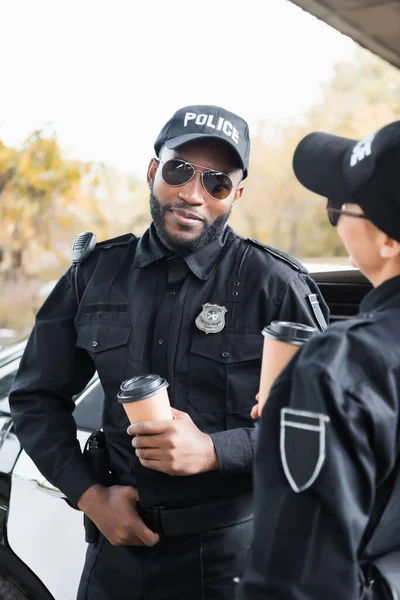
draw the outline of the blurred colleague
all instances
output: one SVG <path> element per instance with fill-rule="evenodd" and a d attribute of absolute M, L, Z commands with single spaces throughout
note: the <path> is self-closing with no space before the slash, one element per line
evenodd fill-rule
<path fill-rule="evenodd" d="M 248 170 L 250 143 L 247 123 L 240 117 L 220 107 L 199 105 L 180 108 L 162 129 L 155 143 L 156 157 L 150 160 L 148 172 L 152 226 L 138 239 L 131 235 L 98 244 L 80 268 L 67 271 L 40 310 L 9 399 L 18 438 L 44 475 L 96 524 L 101 533 L 97 543 L 89 545 L 78 600 L 144 599 L 148 600 L 231 599 L 234 593 L 234 576 L 242 573 L 251 533 L 254 426 L 249 413 L 258 385 L 262 348 L 261 328 L 274 319 L 298 320 L 323 327 L 326 304 L 314 312 L 317 287 L 299 263 L 282 253 L 235 234 L 227 224 L 232 208 L 240 200 Z M 115 486 L 103 487 L 88 469 L 76 438 L 73 396 L 85 386 L 97 370 L 105 393 L 104 428 Z M 168 391 L 175 419 L 131 425 L 116 397 L 122 381 L 137 375 L 155 373 L 169 381 Z"/>
<path fill-rule="evenodd" d="M 389 125 L 360 142 L 322 133 L 312 133 L 300 142 L 294 156 L 294 170 L 299 181 L 309 189 L 328 198 L 327 208 L 329 220 L 337 229 L 354 266 L 359 267 L 375 288 L 363 299 L 358 317 L 335 324 L 305 344 L 275 382 L 262 413 L 256 450 L 254 536 L 248 565 L 238 593 L 239 600 L 342 600 L 400 598 L 400 521 L 398 514 L 400 499 L 399 463 L 400 357 L 400 121 Z"/>

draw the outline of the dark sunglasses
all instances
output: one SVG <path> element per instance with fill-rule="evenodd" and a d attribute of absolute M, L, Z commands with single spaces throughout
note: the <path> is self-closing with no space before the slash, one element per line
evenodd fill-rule
<path fill-rule="evenodd" d="M 200 172 L 202 185 L 205 191 L 213 198 L 219 200 L 224 200 L 229 196 L 234 186 L 233 182 L 229 176 L 222 172 L 210 169 L 179 159 L 171 159 L 164 162 L 159 162 L 162 167 L 161 173 L 164 183 L 170 186 L 181 186 L 186 184 L 194 177 L 196 172 Z M 200 171 L 194 167 L 200 167 L 206 171 Z"/>
<path fill-rule="evenodd" d="M 342 208 L 335 208 L 329 205 L 329 202 L 326 207 L 330 224 L 335 227 L 337 226 L 340 216 L 344 215 L 356 218 L 367 219 L 367 217 L 363 214 L 355 213 L 351 211 L 340 209 Z"/>

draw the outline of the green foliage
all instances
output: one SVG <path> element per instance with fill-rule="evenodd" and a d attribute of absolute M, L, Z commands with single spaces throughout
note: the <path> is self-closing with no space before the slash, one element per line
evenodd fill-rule
<path fill-rule="evenodd" d="M 31 263 L 27 254 L 34 252 L 34 256 L 53 254 L 52 258 L 44 256 L 52 263 L 58 262 L 60 267 L 66 263 L 64 243 L 68 249 L 74 236 L 89 225 L 101 236 L 107 237 L 109 220 L 103 213 L 101 204 L 105 196 L 109 197 L 108 174 L 105 166 L 97 163 L 85 163 L 64 159 L 54 132 L 43 130 L 32 133 L 19 150 L 8 148 L 0 143 L 0 237 L 4 254 L 3 270 L 27 272 L 44 269 L 40 259 Z"/>

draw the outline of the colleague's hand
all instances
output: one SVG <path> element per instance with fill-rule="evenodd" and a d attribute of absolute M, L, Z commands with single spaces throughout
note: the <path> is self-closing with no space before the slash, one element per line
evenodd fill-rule
<path fill-rule="evenodd" d="M 261 416 L 259 410 L 259 403 L 258 405 L 259 399 L 259 394 L 257 394 L 255 398 L 257 402 L 257 404 L 253 406 L 253 407 L 250 414 L 253 419 L 255 420 L 259 418 Z"/>
<path fill-rule="evenodd" d="M 132 445 L 141 463 L 144 467 L 163 472 L 170 475 L 190 475 L 218 469 L 218 463 L 213 442 L 210 436 L 200 431 L 187 413 L 172 409 L 174 420 L 144 422 L 132 425 L 128 429 L 128 433 L 133 436 Z"/>
<path fill-rule="evenodd" d="M 95 524 L 113 546 L 153 546 L 159 542 L 159 535 L 150 530 L 139 516 L 136 507 L 136 503 L 139 499 L 138 491 L 130 486 L 120 486 L 116 485 L 109 487 L 94 485 L 84 492 L 78 502 L 78 506 Z"/>

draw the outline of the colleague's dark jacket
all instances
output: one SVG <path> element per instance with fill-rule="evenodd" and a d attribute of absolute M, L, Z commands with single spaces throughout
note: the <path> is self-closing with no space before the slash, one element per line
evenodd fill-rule
<path fill-rule="evenodd" d="M 273 319 L 283 319 L 316 325 L 308 296 L 319 291 L 300 264 L 289 257 L 238 236 L 228 226 L 220 238 L 184 258 L 167 252 L 152 227 L 138 240 L 134 237 L 98 244 L 92 255 L 81 267 L 79 282 L 82 298 L 78 307 L 70 269 L 61 279 L 39 312 L 10 395 L 11 412 L 19 439 L 42 473 L 74 502 L 95 482 L 84 461 L 76 436 L 72 397 L 81 390 L 97 370 L 105 392 L 104 430 L 110 451 L 113 474 L 117 483 L 137 486 L 143 506 L 179 506 L 223 495 L 235 495 L 251 489 L 251 473 L 254 448 L 254 429 L 250 413 L 258 387 L 263 340 L 261 329 Z M 172 406 L 189 414 L 200 430 L 211 434 L 219 463 L 219 471 L 185 477 L 173 477 L 142 467 L 135 455 L 127 432 L 128 420 L 116 397 L 121 382 L 137 374 L 156 373 L 166 378 Z M 224 311 L 225 325 L 219 333 L 206 333 L 197 327 L 195 321 L 207 303 L 216 305 L 217 323 Z M 328 309 L 320 297 L 321 306 L 326 318 Z"/>
<path fill-rule="evenodd" d="M 330 326 L 327 331 L 308 342 L 275 382 L 259 423 L 259 436 L 256 450 L 254 482 L 255 488 L 254 539 L 248 565 L 238 597 L 242 600 L 355 600 L 360 597 L 358 585 L 358 558 L 363 562 L 367 557 L 359 554 L 366 541 L 364 535 L 370 517 L 376 519 L 388 496 L 388 483 L 392 484 L 399 452 L 400 366 L 400 276 L 384 283 L 369 293 L 361 304 L 360 313 L 356 318 Z M 369 554 L 370 561 L 400 550 L 400 521 L 397 514 Z"/>

